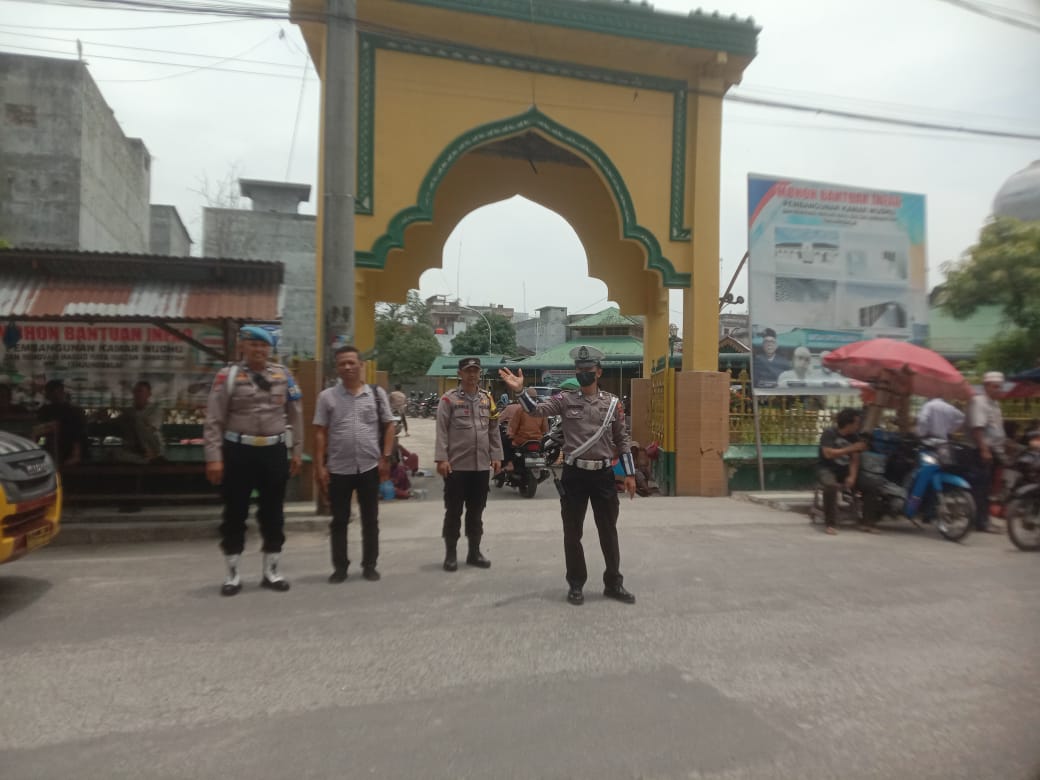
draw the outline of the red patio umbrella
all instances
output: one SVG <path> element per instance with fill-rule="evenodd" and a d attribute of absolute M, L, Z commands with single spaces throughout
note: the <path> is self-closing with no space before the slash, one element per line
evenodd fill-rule
<path fill-rule="evenodd" d="M 928 397 L 939 396 L 948 398 L 971 399 L 973 390 L 957 369 L 939 354 L 929 349 L 906 342 L 883 338 L 877 338 L 848 344 L 833 351 L 823 359 L 824 366 L 847 377 L 868 382 L 875 382 L 893 376 L 885 372 L 893 372 L 909 381 L 909 393 Z"/>

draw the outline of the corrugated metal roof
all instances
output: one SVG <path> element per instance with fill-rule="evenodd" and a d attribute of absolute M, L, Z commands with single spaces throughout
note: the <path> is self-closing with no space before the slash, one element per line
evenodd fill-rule
<path fill-rule="evenodd" d="M 541 369 L 574 368 L 574 360 L 568 353 L 577 346 L 584 345 L 595 347 L 603 352 L 605 356 L 602 361 L 605 367 L 620 364 L 638 363 L 643 361 L 643 343 L 640 338 L 629 336 L 617 337 L 586 337 L 566 342 L 523 360 L 519 364 L 519 368 L 532 367 Z"/>
<path fill-rule="evenodd" d="M 638 326 L 640 323 L 636 320 L 620 313 L 619 309 L 614 307 L 610 307 L 569 323 L 569 327 L 593 327 L 616 326 Z"/>
<path fill-rule="evenodd" d="M 0 317 L 51 319 L 61 318 L 190 321 L 238 319 L 269 322 L 278 321 L 283 269 L 281 263 L 205 258 L 180 258 L 163 256 L 19 249 L 0 251 Z"/>

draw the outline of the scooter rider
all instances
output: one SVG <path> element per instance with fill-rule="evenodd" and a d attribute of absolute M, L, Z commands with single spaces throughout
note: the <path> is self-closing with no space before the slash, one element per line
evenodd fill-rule
<path fill-rule="evenodd" d="M 519 398 L 522 405 L 529 414 L 544 417 L 561 414 L 564 439 L 564 465 L 560 488 L 569 603 L 576 605 L 584 603 L 583 587 L 587 579 L 587 569 L 581 540 L 586 509 L 591 502 L 605 563 L 604 581 L 606 597 L 630 604 L 635 602 L 635 596 L 623 587 L 617 529 L 619 505 L 611 463 L 616 449 L 625 471 L 624 488 L 631 498 L 636 492 L 635 471 L 623 410 L 617 397 L 598 388 L 603 353 L 596 348 L 582 345 L 570 351 L 575 363 L 576 378 L 581 387 L 580 392 L 564 392 L 538 403 L 523 392 L 523 371 L 514 374 L 505 368 L 499 370 L 500 378 Z"/>

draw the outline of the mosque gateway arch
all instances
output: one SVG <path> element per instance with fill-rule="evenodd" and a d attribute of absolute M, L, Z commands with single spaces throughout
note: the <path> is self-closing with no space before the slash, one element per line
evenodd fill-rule
<path fill-rule="evenodd" d="M 363 350 L 374 346 L 376 302 L 403 301 L 425 270 L 440 266 L 444 242 L 460 220 L 474 209 L 518 194 L 561 215 L 576 231 L 588 255 L 589 275 L 602 280 L 624 314 L 645 317 L 643 375 L 633 386 L 633 433 L 662 442 L 674 493 L 719 496 L 727 491 L 722 455 L 728 443 L 728 380 L 718 372 L 719 164 L 723 97 L 754 57 L 757 31 L 752 21 L 695 12 L 688 15 L 659 12 L 645 5 L 586 0 L 356 0 L 355 340 Z M 292 0 L 292 18 L 300 26 L 324 87 L 329 85 L 327 0 Z M 669 289 L 683 289 L 683 370 L 669 371 Z M 325 113 L 323 155 L 342 131 Z M 323 196 L 319 212 L 319 257 L 326 200 Z"/>

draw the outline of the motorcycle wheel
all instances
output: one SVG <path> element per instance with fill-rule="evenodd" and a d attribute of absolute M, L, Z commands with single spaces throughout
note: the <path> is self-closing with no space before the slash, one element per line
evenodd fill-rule
<path fill-rule="evenodd" d="M 521 487 L 520 491 L 522 496 L 526 498 L 532 498 L 535 496 L 538 484 L 537 481 L 529 476 Z"/>
<path fill-rule="evenodd" d="M 951 541 L 959 541 L 969 534 L 974 523 L 975 509 L 974 501 L 970 492 L 962 488 L 949 488 L 937 494 L 936 526 L 942 536 Z"/>
<path fill-rule="evenodd" d="M 1015 546 L 1022 551 L 1033 552 L 1040 550 L 1040 501 L 1027 499 L 1015 499 L 1008 505 L 1005 515 L 1005 520 L 1009 537 Z"/>

